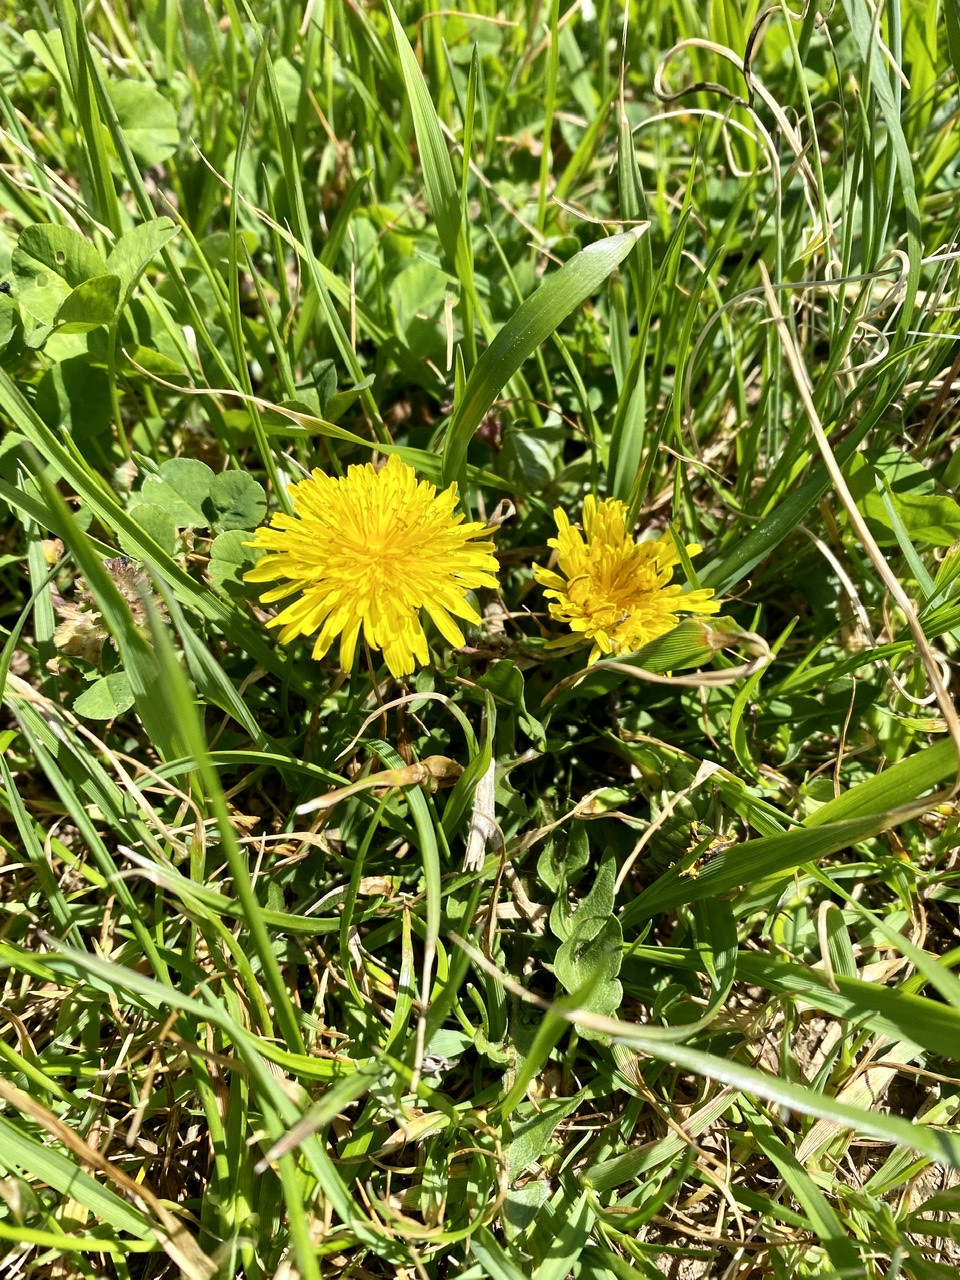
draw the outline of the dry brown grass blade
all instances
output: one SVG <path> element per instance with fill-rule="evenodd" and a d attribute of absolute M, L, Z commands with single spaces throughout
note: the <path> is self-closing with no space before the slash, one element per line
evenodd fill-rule
<path fill-rule="evenodd" d="M 378 771 L 344 787 L 334 789 L 297 807 L 296 812 L 300 815 L 331 808 L 354 795 L 367 790 L 384 788 L 389 789 L 419 784 L 434 788 L 440 785 L 450 785 L 463 773 L 463 766 L 445 756 L 433 755 L 404 768 Z"/>

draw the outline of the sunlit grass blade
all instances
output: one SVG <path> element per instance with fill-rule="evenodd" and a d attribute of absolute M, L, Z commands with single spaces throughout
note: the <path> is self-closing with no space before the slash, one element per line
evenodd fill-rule
<path fill-rule="evenodd" d="M 468 378 L 463 396 L 447 429 L 443 458 L 444 483 L 449 483 L 460 475 L 465 462 L 469 442 L 502 388 L 539 344 L 545 340 L 571 312 L 593 293 L 630 252 L 648 227 L 644 226 L 606 238 L 587 247 L 550 275 L 510 318 L 483 353 Z"/>
<path fill-rule="evenodd" d="M 428 206 L 437 228 L 437 233 L 449 263 L 454 264 L 458 257 L 458 243 L 461 239 L 461 203 L 448 150 L 428 88 L 397 14 L 391 3 L 388 7 L 391 24 L 412 114 Z"/>
<path fill-rule="evenodd" d="M 39 1142 L 35 1136 L 26 1134 L 19 1124 L 5 1117 L 0 1117 L 0 1135 L 3 1141 L 5 1161 L 29 1176 L 40 1178 L 48 1185 L 88 1208 L 98 1219 L 116 1231 L 140 1240 L 149 1240 L 152 1234 L 150 1225 L 144 1214 L 125 1202 L 121 1197 L 103 1187 L 88 1173 L 80 1169 L 62 1153 Z"/>

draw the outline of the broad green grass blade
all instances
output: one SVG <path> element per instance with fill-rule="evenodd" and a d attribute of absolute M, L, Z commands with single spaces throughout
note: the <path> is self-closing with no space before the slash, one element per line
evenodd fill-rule
<path fill-rule="evenodd" d="M 96 215 L 118 237 L 122 226 L 121 212 L 105 144 L 105 134 L 97 107 L 90 50 L 86 38 L 81 6 L 72 0 L 57 0 L 58 23 L 77 107 L 79 131 L 87 149 L 88 171 L 96 197 Z"/>
<path fill-rule="evenodd" d="M 947 42 L 950 57 L 955 73 L 960 77 L 960 0 L 944 0 L 943 10 L 946 30 Z"/>
<path fill-rule="evenodd" d="M 686 878 L 680 869 L 673 869 L 641 893 L 622 915 L 624 925 L 685 902 L 695 902 L 778 874 L 873 836 L 889 825 L 889 814 L 897 808 L 915 803 L 921 794 L 948 779 L 956 771 L 956 754 L 951 742 L 945 740 L 923 750 L 822 806 L 806 822 L 806 828 L 735 846 L 713 858 L 695 879 Z M 809 839 L 820 833 L 824 840 Z"/>
<path fill-rule="evenodd" d="M 569 1275 L 585 1244 L 594 1220 L 594 1214 L 587 1192 L 582 1192 L 575 1197 L 565 1189 L 561 1193 L 561 1202 L 555 1209 L 558 1230 L 553 1240 L 548 1254 L 533 1273 L 534 1280 L 562 1280 Z"/>
<path fill-rule="evenodd" d="M 673 868 L 637 897 L 621 916 L 624 927 L 684 903 L 692 903 L 776 876 L 869 838 L 889 826 L 886 813 L 880 811 L 869 815 L 807 829 L 799 829 L 737 845 L 711 859 L 695 878 L 686 876 L 681 868 Z"/>
<path fill-rule="evenodd" d="M 908 758 L 859 783 L 840 796 L 830 800 L 805 819 L 804 826 L 813 827 L 860 818 L 868 814 L 886 812 L 916 803 L 924 793 L 942 784 L 956 769 L 956 753 L 951 742 L 945 739 L 914 753 Z"/>
<path fill-rule="evenodd" d="M 850 1106 L 809 1088 L 725 1058 L 684 1045 L 667 1046 L 646 1033 L 640 1026 L 579 1013 L 568 1017 L 615 1036 L 659 1061 L 665 1061 L 697 1075 L 721 1082 L 747 1094 L 807 1115 L 835 1121 L 843 1128 L 874 1137 L 893 1145 L 904 1145 L 950 1167 L 960 1169 L 960 1139 L 957 1135 L 910 1123 L 898 1117 Z"/>
<path fill-rule="evenodd" d="M 472 1238 L 471 1251 L 483 1268 L 483 1274 L 491 1280 L 525 1280 L 526 1273 L 518 1269 L 498 1242 L 486 1227 L 481 1227 Z"/>
<path fill-rule="evenodd" d="M 738 980 L 757 983 L 773 995 L 790 996 L 839 1019 L 864 1025 L 872 1032 L 895 1040 L 906 1039 L 942 1055 L 950 1056 L 950 1044 L 960 1032 L 960 1022 L 955 1011 L 937 1001 L 913 994 L 908 990 L 885 988 L 877 984 L 836 974 L 831 986 L 820 971 L 784 961 L 773 961 L 759 955 L 740 953 L 737 963 Z"/>
<path fill-rule="evenodd" d="M 603 1194 L 650 1171 L 679 1159 L 687 1145 L 684 1134 L 670 1132 L 661 1139 L 654 1139 L 619 1155 L 596 1164 L 584 1174 L 583 1184 Z M 689 1137 L 694 1138 L 717 1122 L 735 1101 L 735 1095 L 725 1090 L 699 1108 L 684 1126 Z"/>
<path fill-rule="evenodd" d="M 448 149 L 428 87 L 393 5 L 388 3 L 389 15 L 414 124 L 428 207 L 435 222 L 439 239 L 449 263 L 459 266 L 461 234 L 461 202 Z M 462 282 L 467 287 L 469 277 Z"/>
<path fill-rule="evenodd" d="M 620 265 L 648 228 L 643 226 L 610 237 L 588 246 L 548 277 L 507 322 L 481 356 L 468 378 L 462 399 L 448 427 L 443 456 L 443 478 L 446 485 L 461 475 L 470 440 L 502 388 L 519 369 L 525 360 L 559 325 L 570 313 L 597 290 L 615 268 Z"/>
<path fill-rule="evenodd" d="M 19 1123 L 0 1115 L 0 1137 L 3 1143 L 3 1160 L 28 1175 L 39 1179 L 59 1192 L 83 1205 L 100 1220 L 116 1230 L 140 1240 L 149 1240 L 152 1235 L 151 1226 L 143 1214 L 114 1193 L 101 1185 L 89 1174 L 81 1170 L 63 1154 L 26 1133 Z"/>

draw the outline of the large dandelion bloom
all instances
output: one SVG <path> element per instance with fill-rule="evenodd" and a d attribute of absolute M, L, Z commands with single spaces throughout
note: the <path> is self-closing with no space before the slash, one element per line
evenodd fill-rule
<path fill-rule="evenodd" d="M 496 586 L 496 564 L 491 541 L 477 541 L 490 531 L 480 523 L 464 523 L 464 515 L 456 512 L 457 484 L 437 495 L 434 485 L 418 480 L 413 469 L 394 454 L 379 472 L 372 464 L 350 466 L 345 477 L 333 478 L 318 470 L 289 489 L 295 514 L 275 513 L 269 525 L 257 530 L 251 546 L 267 552 L 244 577 L 253 582 L 285 581 L 260 596 L 264 604 L 297 594 L 269 623 L 283 643 L 317 633 L 312 657 L 323 658 L 339 634 L 341 669 L 351 670 L 361 626 L 367 644 L 381 651 L 391 674 L 402 678 L 430 659 L 419 611 L 424 608 L 443 637 L 456 647 L 465 643 L 457 618 L 476 624 L 481 620 L 466 599 L 468 589 Z"/>
<path fill-rule="evenodd" d="M 677 626 L 679 613 L 715 613 L 719 607 L 711 589 L 684 591 L 682 585 L 672 583 L 673 569 L 680 560 L 669 529 L 656 541 L 636 542 L 626 524 L 626 506 L 622 501 L 588 496 L 584 499 L 583 522 L 584 535 L 572 526 L 561 508 L 554 511 L 559 534 L 547 544 L 556 549 L 558 573 L 535 566 L 534 577 L 546 589 L 551 617 L 569 626 L 575 634 L 549 643 L 555 647 L 571 647 L 586 639 L 593 641 L 589 664 L 606 655 L 620 655 L 632 652 Z M 686 547 L 691 556 L 701 550 L 695 543 Z"/>

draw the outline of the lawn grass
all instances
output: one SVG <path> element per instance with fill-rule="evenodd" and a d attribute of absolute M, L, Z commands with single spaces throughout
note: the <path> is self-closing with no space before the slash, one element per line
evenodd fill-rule
<path fill-rule="evenodd" d="M 639 1277 L 954 1276 L 960 1253 L 960 962 L 957 788 L 960 730 L 949 687 L 960 637 L 957 285 L 960 17 L 955 2 L 843 0 L 824 15 L 736 0 L 510 5 L 271 4 L 54 1 L 7 10 L 0 41 L 0 455 L 3 717 L 0 727 L 0 1277 Z M 347 675 L 303 640 L 281 645 L 251 582 L 252 534 L 312 467 L 333 474 L 394 453 L 495 529 L 501 588 L 477 593 L 482 620 L 458 650 L 431 632 L 431 662 L 402 681 L 369 649 Z M 557 507 L 576 523 L 589 493 L 622 500 L 642 534 L 675 534 L 682 577 L 722 598 L 718 616 L 689 619 L 633 656 L 588 665 L 589 648 L 563 649 L 532 567 L 548 565 Z"/>

